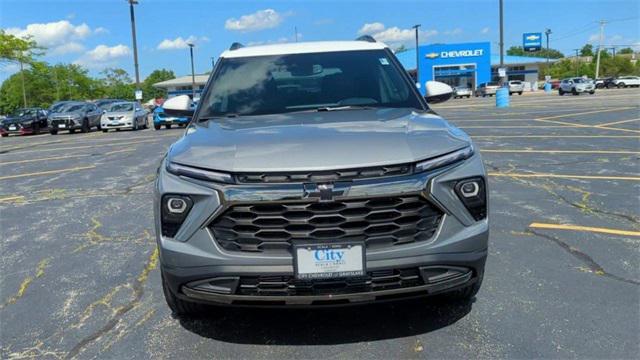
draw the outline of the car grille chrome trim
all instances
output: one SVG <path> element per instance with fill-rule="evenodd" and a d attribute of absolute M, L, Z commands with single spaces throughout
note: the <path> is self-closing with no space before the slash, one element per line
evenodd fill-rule
<path fill-rule="evenodd" d="M 413 164 L 401 164 L 399 165 L 378 166 L 372 167 L 347 169 L 339 170 L 317 171 L 280 173 L 276 172 L 264 173 L 257 172 L 247 173 L 239 173 L 235 174 L 238 183 L 276 183 L 299 182 L 313 182 L 340 181 L 383 177 L 390 176 L 410 175 L 413 171 Z"/>
<path fill-rule="evenodd" d="M 293 242 L 298 241 L 324 243 L 334 241 L 364 241 L 368 249 L 388 248 L 398 245 L 430 240 L 435 235 L 444 213 L 420 193 L 402 195 L 360 198 L 348 198 L 327 202 L 322 202 L 307 200 L 243 203 L 232 204 L 211 221 L 209 227 L 217 243 L 225 250 L 237 252 L 256 252 L 283 255 L 290 254 Z"/>

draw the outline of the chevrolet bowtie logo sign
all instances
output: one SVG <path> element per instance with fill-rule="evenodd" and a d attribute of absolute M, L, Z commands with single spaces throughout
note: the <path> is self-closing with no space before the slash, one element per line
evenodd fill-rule
<path fill-rule="evenodd" d="M 526 37 L 526 40 L 533 41 L 537 40 L 541 37 L 540 36 L 534 35 L 530 35 Z"/>
<path fill-rule="evenodd" d="M 433 59 L 437 58 L 439 55 L 438 53 L 434 52 L 430 53 L 429 53 L 425 55 L 426 58 Z"/>

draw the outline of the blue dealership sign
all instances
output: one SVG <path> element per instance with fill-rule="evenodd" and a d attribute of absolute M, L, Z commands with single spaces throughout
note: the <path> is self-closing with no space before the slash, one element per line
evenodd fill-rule
<path fill-rule="evenodd" d="M 523 36 L 523 49 L 526 51 L 530 52 L 537 51 L 541 50 L 542 46 L 542 33 L 524 33 Z"/>

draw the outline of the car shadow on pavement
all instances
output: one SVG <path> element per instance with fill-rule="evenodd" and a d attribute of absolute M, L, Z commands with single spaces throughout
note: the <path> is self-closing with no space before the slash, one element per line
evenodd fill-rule
<path fill-rule="evenodd" d="M 453 324 L 470 312 L 473 301 L 452 301 L 441 298 L 429 298 L 390 303 L 341 307 L 301 309 L 255 308 L 231 308 L 217 307 L 211 308 L 210 312 L 197 317 L 177 317 L 181 325 L 187 330 L 204 337 L 231 343 L 244 344 L 279 345 L 331 345 L 399 338 L 427 333 Z"/>

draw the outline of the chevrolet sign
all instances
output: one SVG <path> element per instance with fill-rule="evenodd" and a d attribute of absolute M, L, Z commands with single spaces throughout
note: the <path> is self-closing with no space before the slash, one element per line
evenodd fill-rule
<path fill-rule="evenodd" d="M 539 51 L 542 47 L 542 34 L 540 33 L 524 33 L 523 36 L 523 49 L 530 52 L 535 51 Z"/>
<path fill-rule="evenodd" d="M 462 50 L 444 51 L 439 54 L 443 58 L 448 58 L 469 57 L 473 57 L 482 56 L 484 51 L 482 50 L 484 49 L 477 49 L 473 50 Z"/>

